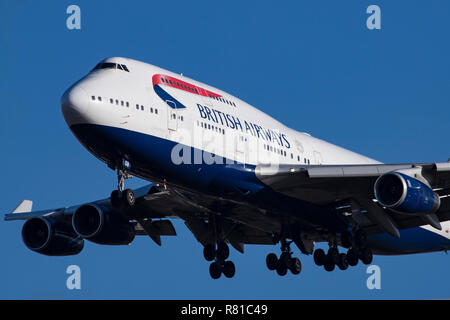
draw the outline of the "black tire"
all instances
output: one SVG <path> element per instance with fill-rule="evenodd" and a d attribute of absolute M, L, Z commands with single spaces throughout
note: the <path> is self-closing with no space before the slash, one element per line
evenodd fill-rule
<path fill-rule="evenodd" d="M 290 258 L 289 268 L 292 274 L 296 275 L 300 274 L 300 273 L 302 269 L 301 261 L 297 258 L 292 258 L 291 260 Z"/>
<path fill-rule="evenodd" d="M 288 268 L 288 262 L 289 264 L 290 257 L 289 253 L 285 252 L 282 252 L 278 261 L 278 265 L 282 265 L 283 267 Z"/>
<path fill-rule="evenodd" d="M 288 268 L 287 267 L 285 264 L 281 263 L 277 265 L 276 271 L 279 276 L 285 276 L 287 273 Z"/>
<path fill-rule="evenodd" d="M 211 278 L 215 279 L 219 279 L 221 275 L 222 272 L 221 267 L 217 262 L 214 262 L 210 264 L 209 271 Z"/>
<path fill-rule="evenodd" d="M 206 244 L 203 250 L 203 252 L 204 258 L 208 261 L 212 261 L 215 259 L 216 255 L 216 253 L 215 246 L 211 244 Z"/>
<path fill-rule="evenodd" d="M 136 200 L 134 192 L 130 189 L 127 189 L 123 191 L 122 195 L 123 201 L 126 205 L 131 207 L 135 205 Z"/>
<path fill-rule="evenodd" d="M 224 242 L 219 242 L 217 246 L 217 256 L 219 260 L 225 261 L 229 256 L 229 249 L 228 245 Z"/>
<path fill-rule="evenodd" d="M 276 254 L 272 253 L 271 253 L 267 255 L 266 260 L 266 264 L 268 269 L 272 271 L 277 269 L 278 263 L 279 262 L 277 257 Z"/>
<path fill-rule="evenodd" d="M 316 249 L 313 256 L 315 264 L 318 266 L 323 266 L 326 260 L 326 255 L 323 249 Z"/>
<path fill-rule="evenodd" d="M 332 260 L 331 262 L 327 257 L 327 260 L 324 264 L 324 269 L 328 272 L 330 272 L 334 270 L 335 268 L 335 264 Z"/>
<path fill-rule="evenodd" d="M 223 274 L 228 278 L 232 278 L 235 274 L 235 266 L 233 262 L 231 261 L 227 261 L 224 263 Z"/>
<path fill-rule="evenodd" d="M 334 263 L 332 264 L 337 264 L 339 261 L 339 252 L 337 248 L 335 247 L 330 247 L 327 254 L 327 259 L 328 261 Z"/>
<path fill-rule="evenodd" d="M 368 248 L 362 248 L 359 253 L 359 257 L 362 262 L 367 265 L 372 263 L 373 259 L 373 255 L 371 250 Z"/>
<path fill-rule="evenodd" d="M 339 260 L 337 266 L 338 266 L 340 270 L 344 270 L 348 269 L 349 265 L 347 259 L 347 257 L 345 253 L 341 253 L 339 256 Z"/>
<path fill-rule="evenodd" d="M 353 248 L 349 250 L 348 249 L 347 256 L 347 261 L 350 266 L 356 266 L 358 263 L 358 257 L 359 259 L 358 252 L 356 251 L 357 250 Z"/>
<path fill-rule="evenodd" d="M 111 192 L 110 198 L 111 204 L 113 207 L 118 209 L 122 207 L 123 204 L 121 195 L 119 191 L 117 190 L 115 190 Z"/>
<path fill-rule="evenodd" d="M 341 235 L 341 243 L 342 247 L 347 248 L 349 248 L 352 244 L 353 238 L 351 232 L 347 231 L 343 231 Z"/>

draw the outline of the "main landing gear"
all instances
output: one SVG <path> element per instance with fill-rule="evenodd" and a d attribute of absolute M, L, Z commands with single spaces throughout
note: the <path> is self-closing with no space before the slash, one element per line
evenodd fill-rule
<path fill-rule="evenodd" d="M 367 247 L 367 236 L 363 231 L 359 230 L 354 235 L 350 232 L 346 231 L 341 234 L 341 243 L 344 248 L 349 248 L 346 254 L 344 253 L 339 253 L 338 247 L 335 243 L 331 243 L 327 253 L 322 249 L 316 249 L 314 252 L 314 261 L 316 265 L 323 266 L 326 271 L 330 272 L 334 270 L 336 265 L 340 270 L 345 270 L 350 266 L 356 266 L 359 260 L 365 264 L 371 264 L 373 257 L 371 249 Z"/>
<path fill-rule="evenodd" d="M 288 270 L 293 274 L 296 275 L 300 274 L 302 266 L 300 261 L 297 257 L 292 257 L 292 252 L 290 248 L 292 241 L 288 242 L 284 237 L 281 241 L 281 253 L 279 258 L 273 253 L 268 254 L 266 258 L 266 265 L 269 270 L 276 270 L 277 274 L 281 276 L 286 275 Z"/>
<path fill-rule="evenodd" d="M 208 261 L 215 261 L 210 264 L 209 270 L 210 275 L 213 279 L 217 279 L 221 277 L 222 272 L 226 278 L 232 278 L 235 274 L 235 264 L 231 261 L 226 261 L 229 256 L 229 248 L 227 244 L 223 241 L 218 241 L 217 246 L 214 244 L 205 244 L 203 252 L 204 258 Z"/>
<path fill-rule="evenodd" d="M 130 207 L 134 206 L 136 199 L 133 190 L 129 189 L 124 189 L 125 179 L 131 178 L 131 175 L 127 174 L 122 168 L 118 169 L 117 170 L 118 186 L 117 190 L 112 191 L 110 198 L 111 203 L 113 207 L 119 209 L 125 207 Z"/>

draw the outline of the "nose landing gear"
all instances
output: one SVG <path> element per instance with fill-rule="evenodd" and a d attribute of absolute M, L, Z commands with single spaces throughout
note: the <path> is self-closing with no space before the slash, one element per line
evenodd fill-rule
<path fill-rule="evenodd" d="M 125 179 L 131 178 L 131 175 L 127 174 L 124 169 L 118 168 L 117 170 L 118 186 L 117 190 L 112 191 L 110 198 L 111 203 L 113 207 L 119 209 L 125 207 L 131 207 L 135 205 L 136 199 L 133 190 L 129 189 L 124 189 Z"/>

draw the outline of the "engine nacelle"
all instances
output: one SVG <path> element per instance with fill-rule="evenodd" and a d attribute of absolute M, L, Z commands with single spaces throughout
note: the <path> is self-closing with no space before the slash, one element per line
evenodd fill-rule
<path fill-rule="evenodd" d="M 72 227 L 79 236 L 95 243 L 109 245 L 126 245 L 132 242 L 135 236 L 135 230 L 133 225 L 129 221 L 110 209 L 94 204 L 87 204 L 79 207 L 74 213 L 72 217 Z"/>
<path fill-rule="evenodd" d="M 428 214 L 433 213 L 439 209 L 440 203 L 440 198 L 429 186 L 421 181 L 400 172 L 389 172 L 379 177 L 375 183 L 374 190 L 376 198 L 380 204 L 386 207 L 402 213 L 421 214 Z"/>
<path fill-rule="evenodd" d="M 22 230 L 22 239 L 26 246 L 31 250 L 49 256 L 65 256 L 78 254 L 84 248 L 84 240 L 78 237 L 71 226 L 47 217 L 38 217 L 27 220 L 24 224 Z"/>

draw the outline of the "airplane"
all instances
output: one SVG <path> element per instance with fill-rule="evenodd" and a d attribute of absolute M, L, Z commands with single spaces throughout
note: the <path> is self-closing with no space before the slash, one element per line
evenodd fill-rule
<path fill-rule="evenodd" d="M 83 249 L 85 240 L 104 245 L 129 245 L 138 234 L 148 236 L 161 247 L 162 237 L 177 235 L 171 220 L 180 218 L 203 247 L 203 256 L 209 263 L 209 274 L 213 279 L 234 277 L 236 270 L 235 264 L 229 258 L 230 246 L 242 254 L 245 244 L 280 245 L 280 254 L 270 253 L 266 256 L 266 267 L 281 276 L 301 273 L 301 260 L 294 256 L 290 246 L 294 243 L 302 254 L 313 256 L 315 264 L 330 272 L 337 268 L 344 270 L 361 262 L 370 265 L 374 255 L 397 255 L 450 250 L 450 162 L 385 164 L 287 127 L 268 115 L 229 93 L 187 77 L 144 62 L 122 57 L 111 57 L 101 61 L 85 76 L 67 89 L 61 97 L 61 108 L 65 121 L 76 138 L 89 152 L 117 173 L 117 188 L 106 198 L 73 206 L 32 212 L 33 201 L 25 200 L 11 213 L 5 214 L 5 221 L 25 220 L 22 230 L 23 243 L 32 251 L 49 256 L 76 255 Z M 134 190 L 125 188 L 126 179 L 134 176 L 149 181 L 148 185 Z M 319 242 L 328 244 L 328 251 L 315 247 Z"/>

